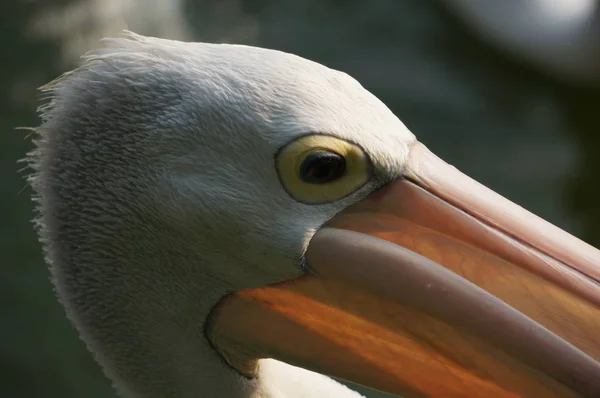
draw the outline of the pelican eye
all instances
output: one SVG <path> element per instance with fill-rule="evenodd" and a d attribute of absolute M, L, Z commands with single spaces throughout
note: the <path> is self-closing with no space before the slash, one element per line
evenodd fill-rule
<path fill-rule="evenodd" d="M 315 134 L 301 137 L 285 145 L 276 155 L 276 167 L 279 178 L 284 188 L 295 200 L 307 204 L 320 204 L 334 202 L 352 194 L 370 180 L 372 167 L 369 158 L 359 146 L 341 139 L 330 136 Z"/>
<path fill-rule="evenodd" d="M 318 150 L 307 155 L 301 164 L 299 170 L 299 177 L 305 182 L 312 184 L 324 184 L 339 179 L 345 174 L 346 166 L 346 162 L 343 156 L 333 152 L 322 150 Z"/>

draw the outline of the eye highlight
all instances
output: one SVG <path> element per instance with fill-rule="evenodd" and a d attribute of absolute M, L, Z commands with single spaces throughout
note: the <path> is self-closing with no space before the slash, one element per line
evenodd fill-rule
<path fill-rule="evenodd" d="M 319 150 L 308 154 L 300 166 L 299 171 L 299 176 L 304 182 L 314 184 L 324 184 L 335 180 L 342 177 L 345 173 L 346 167 L 346 163 L 344 157 L 336 153 L 323 150 Z"/>
<path fill-rule="evenodd" d="M 362 149 L 356 145 L 334 137 L 321 135 L 312 135 L 302 137 L 289 143 L 279 151 L 276 157 L 276 167 L 281 183 L 289 194 L 297 201 L 308 204 L 320 204 L 332 202 L 343 198 L 353 193 L 365 184 L 371 178 L 371 163 Z"/>

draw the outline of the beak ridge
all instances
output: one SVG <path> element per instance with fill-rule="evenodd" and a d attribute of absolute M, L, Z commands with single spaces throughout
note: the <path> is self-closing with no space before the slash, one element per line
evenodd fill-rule
<path fill-rule="evenodd" d="M 408 398 L 414 397 L 533 398 L 600 397 L 600 252 L 467 177 L 429 152 L 421 143 L 413 145 L 404 173 L 405 179 L 395 181 L 337 215 L 312 238 L 306 254 L 310 272 L 299 279 L 257 289 L 239 291 L 224 299 L 213 311 L 208 336 L 227 360 L 230 347 L 243 347 L 247 359 L 271 358 Z M 228 362 L 241 371 L 254 368 L 234 358 Z"/>
<path fill-rule="evenodd" d="M 467 176 L 437 157 L 418 141 L 412 148 L 406 169 L 406 177 L 415 181 L 420 186 L 450 204 L 457 207 L 486 224 L 536 249 L 547 256 L 570 266 L 575 263 L 574 269 L 597 283 L 600 283 L 600 251 L 512 202 Z M 600 296 L 596 296 L 597 303 L 600 303 Z"/>

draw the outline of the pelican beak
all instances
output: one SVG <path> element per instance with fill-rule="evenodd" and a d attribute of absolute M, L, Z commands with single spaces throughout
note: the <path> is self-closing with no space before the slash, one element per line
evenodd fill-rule
<path fill-rule="evenodd" d="M 239 347 L 245 358 L 272 358 L 403 397 L 532 397 L 600 397 L 600 251 L 530 213 L 454 169 L 418 143 L 412 147 L 404 176 L 339 214 L 314 236 L 307 251 L 309 274 L 299 279 L 257 289 L 239 291 L 222 302 L 214 313 L 211 334 L 217 347 Z M 222 349 L 223 356 L 241 372 L 253 375 L 250 363 Z"/>

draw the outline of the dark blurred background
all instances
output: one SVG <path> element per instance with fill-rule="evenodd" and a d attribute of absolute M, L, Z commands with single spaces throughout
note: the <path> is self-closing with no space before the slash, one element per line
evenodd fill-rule
<path fill-rule="evenodd" d="M 596 246 L 600 246 L 600 8 L 597 0 L 480 1 L 474 10 L 463 0 L 306 0 L 63 0 L 47 1 L 3 0 L 0 5 L 0 136 L 2 196 L 0 203 L 0 397 L 5 398 L 106 398 L 115 395 L 67 321 L 53 294 L 39 245 L 31 227 L 32 204 L 19 159 L 32 147 L 28 131 L 14 128 L 37 126 L 36 108 L 40 103 L 36 88 L 76 65 L 78 56 L 99 43 L 98 39 L 126 28 L 142 34 L 187 40 L 247 43 L 292 52 L 348 73 L 381 98 L 435 153 L 489 187 Z M 363 390 L 370 398 L 384 396 Z"/>

